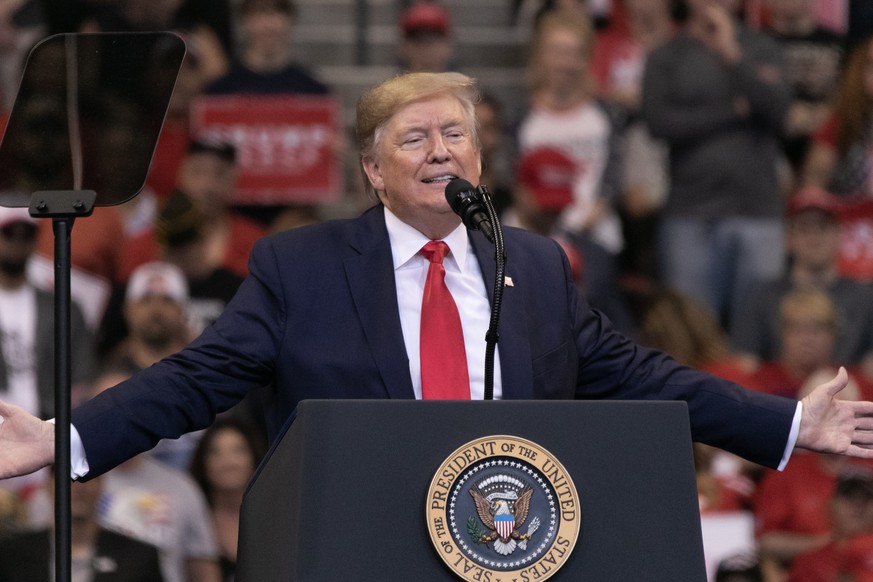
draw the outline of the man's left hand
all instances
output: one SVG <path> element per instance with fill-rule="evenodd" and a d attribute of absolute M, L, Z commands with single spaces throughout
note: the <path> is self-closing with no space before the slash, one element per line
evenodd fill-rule
<path fill-rule="evenodd" d="M 841 400 L 836 396 L 848 384 L 848 375 L 845 369 L 841 367 L 833 379 L 818 386 L 802 399 L 802 417 L 796 447 L 803 448 L 824 453 L 835 453 L 864 458 L 873 458 L 873 402 Z"/>

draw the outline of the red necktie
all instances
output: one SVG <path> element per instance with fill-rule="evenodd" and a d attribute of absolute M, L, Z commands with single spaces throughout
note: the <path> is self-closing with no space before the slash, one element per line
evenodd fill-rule
<path fill-rule="evenodd" d="M 445 270 L 442 263 L 449 250 L 445 242 L 438 241 L 430 241 L 419 252 L 430 261 L 422 302 L 420 336 L 420 356 L 422 387 L 422 398 L 447 400 L 460 399 L 470 399 L 470 389 L 463 332 L 457 307 L 445 282 Z"/>

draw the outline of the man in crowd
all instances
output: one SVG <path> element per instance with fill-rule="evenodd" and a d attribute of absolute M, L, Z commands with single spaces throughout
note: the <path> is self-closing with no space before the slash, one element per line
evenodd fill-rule
<path fill-rule="evenodd" d="M 238 172 L 235 147 L 229 144 L 204 140 L 196 140 L 189 144 L 187 152 L 180 166 L 177 188 L 187 196 L 203 216 L 205 223 L 201 233 L 205 261 L 209 267 L 224 268 L 243 277 L 247 272 L 246 266 L 249 254 L 254 242 L 266 233 L 265 229 L 255 221 L 236 213 L 232 207 Z M 128 247 L 122 271 L 126 279 L 135 267 L 158 258 L 160 252 L 155 230 L 151 229 L 133 239 Z"/>
<path fill-rule="evenodd" d="M 478 95 L 475 80 L 457 73 L 419 73 L 396 77 L 368 91 L 359 101 L 357 129 L 362 170 L 379 203 L 355 220 L 327 222 L 262 239 L 251 253 L 250 274 L 222 316 L 190 346 L 82 405 L 73 414 L 73 476 L 92 478 L 160 441 L 204 426 L 251 391 L 272 382 L 272 399 L 265 410 L 272 438 L 304 398 L 482 399 L 485 391 L 484 357 L 494 250 L 479 232 L 467 230 L 446 202 L 444 188 L 456 176 L 477 184 L 481 168 L 473 105 Z M 689 404 L 692 437 L 772 467 L 783 465 L 795 447 L 873 458 L 873 403 L 840 401 L 833 397 L 847 384 L 845 370 L 804 397 L 803 402 L 747 391 L 736 385 L 676 364 L 667 355 L 638 346 L 620 334 L 576 292 L 565 256 L 556 241 L 522 230 L 506 229 L 505 239 L 512 284 L 505 295 L 493 386 L 496 399 L 622 398 L 683 400 Z M 54 426 L 0 402 L 0 477 L 36 470 L 53 460 Z M 429 299 L 441 294 L 445 306 L 434 316 Z M 440 335 L 429 331 L 433 322 L 447 324 Z M 442 348 L 457 354 L 450 358 L 432 358 Z"/>
<path fill-rule="evenodd" d="M 121 343 L 109 359 L 112 367 L 128 370 L 132 373 L 144 368 L 165 357 L 182 349 L 192 338 L 188 325 L 186 308 L 189 297 L 187 283 L 180 269 L 166 262 L 156 261 L 141 265 L 133 272 L 126 289 L 123 316 L 128 328 L 127 338 Z"/>
<path fill-rule="evenodd" d="M 841 34 L 831 30 L 819 23 L 816 16 L 816 0 L 766 0 L 769 11 L 769 25 L 767 31 L 783 48 L 786 62 L 786 77 L 793 90 L 793 98 L 787 119 L 783 141 L 786 156 L 795 171 L 799 171 L 807 155 L 812 134 L 829 116 L 836 91 L 845 45 L 845 41 Z"/>
<path fill-rule="evenodd" d="M 824 546 L 810 552 L 801 554 L 793 561 L 788 578 L 793 582 L 812 582 L 818 580 L 851 580 L 859 582 L 873 578 L 873 562 L 869 559 L 873 548 L 873 475 L 861 470 L 844 472 L 837 480 L 829 507 L 831 531 Z"/>
<path fill-rule="evenodd" d="M 38 231 L 37 223 L 24 208 L 0 208 L 0 398 L 18 405 L 32 413 L 45 418 L 52 416 L 54 396 L 53 368 L 45 363 L 53 362 L 54 346 L 53 323 L 54 303 L 52 294 L 36 288 L 28 279 L 27 271 L 28 263 L 35 251 Z M 77 305 L 73 303 L 71 314 L 71 332 L 78 340 L 73 347 L 72 381 L 75 386 L 80 386 L 92 379 L 94 363 L 93 347 L 81 312 Z"/>
<path fill-rule="evenodd" d="M 454 51 L 454 41 L 451 34 L 449 12 L 443 5 L 429 1 L 417 1 L 401 13 L 400 24 L 401 40 L 398 46 L 401 67 L 408 72 L 440 72 L 450 70 Z"/>
<path fill-rule="evenodd" d="M 743 300 L 731 327 L 731 339 L 737 351 L 756 360 L 775 360 L 780 352 L 780 301 L 795 289 L 816 289 L 828 295 L 837 310 L 838 333 L 832 351 L 824 355 L 837 364 L 865 365 L 865 371 L 869 369 L 873 358 L 873 290 L 869 284 L 841 276 L 838 266 L 842 231 L 839 201 L 825 191 L 810 187 L 801 190 L 792 197 L 788 205 L 786 220 L 785 249 L 791 264 L 783 277 L 761 281 L 752 287 Z"/>
<path fill-rule="evenodd" d="M 741 3 L 737 0 L 687 0 L 687 19 L 680 23 L 679 33 L 649 54 L 644 75 L 642 113 L 652 135 L 668 143 L 670 187 L 664 207 L 658 247 L 666 284 L 705 303 L 727 323 L 738 310 L 737 304 L 752 282 L 780 275 L 782 268 L 782 205 L 776 172 L 780 137 L 792 96 L 784 75 L 781 49 L 776 42 L 762 33 L 744 27 L 736 15 Z"/>

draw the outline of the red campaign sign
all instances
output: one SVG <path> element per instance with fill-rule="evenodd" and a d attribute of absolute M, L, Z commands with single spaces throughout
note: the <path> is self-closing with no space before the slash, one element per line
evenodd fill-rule
<path fill-rule="evenodd" d="M 845 203 L 841 213 L 841 226 L 842 230 L 838 265 L 840 273 L 847 277 L 867 281 L 873 280 L 873 200 L 862 200 Z"/>
<path fill-rule="evenodd" d="M 192 134 L 199 138 L 233 143 L 236 148 L 239 177 L 234 202 L 244 204 L 278 204 L 298 202 L 330 202 L 338 200 L 341 190 L 341 166 L 333 146 L 336 137 L 339 133 L 339 106 L 332 97 L 301 95 L 242 95 L 238 96 L 202 96 L 193 103 L 191 117 Z"/>

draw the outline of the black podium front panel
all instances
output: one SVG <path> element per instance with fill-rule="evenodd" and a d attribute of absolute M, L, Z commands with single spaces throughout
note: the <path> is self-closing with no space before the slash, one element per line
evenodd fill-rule
<path fill-rule="evenodd" d="M 389 400 L 361 401 L 306 401 L 300 404 L 296 421 L 261 467 L 246 496 L 241 527 L 239 580 L 243 582 L 365 580 L 456 580 L 438 556 L 429 537 L 425 516 L 428 488 L 438 468 L 456 448 L 487 435 L 512 435 L 533 441 L 548 450 L 563 464 L 576 486 L 581 510 L 581 530 L 573 553 L 551 580 L 610 582 L 690 582 L 706 580 L 687 409 L 683 402 L 563 401 L 428 402 Z M 500 582 L 514 581 L 511 575 L 501 574 Z"/>

